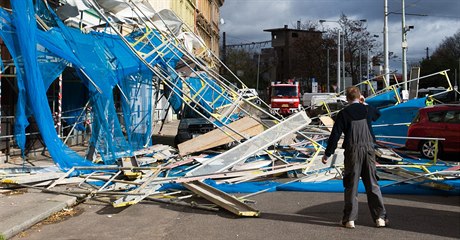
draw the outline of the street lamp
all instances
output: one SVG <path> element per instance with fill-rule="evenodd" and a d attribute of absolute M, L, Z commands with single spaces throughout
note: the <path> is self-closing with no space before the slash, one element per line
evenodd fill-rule
<path fill-rule="evenodd" d="M 341 65 L 340 56 L 341 55 L 340 50 L 340 39 L 341 31 L 339 28 L 337 31 L 337 92 L 340 93 L 340 69 Z M 325 20 L 319 20 L 320 24 L 322 24 L 329 21 Z M 328 73 L 329 71 L 329 64 L 327 67 Z M 334 21 L 332 22 L 337 22 L 338 24 L 338 21 Z M 328 90 L 329 92 L 329 88 L 328 86 Z M 328 84 L 329 86 L 329 81 Z M 329 58 L 328 59 L 329 61 Z"/>
<path fill-rule="evenodd" d="M 407 32 L 414 28 L 414 26 L 406 26 L 405 21 L 405 2 L 406 1 L 402 0 L 402 76 L 403 74 L 402 79 L 404 84 L 403 86 L 404 90 L 408 90 L 407 77 L 407 59 L 406 59 L 408 43 L 407 45 Z"/>
<path fill-rule="evenodd" d="M 257 70 L 256 88 L 257 93 L 259 93 L 259 81 L 260 63 L 261 53 L 261 49 L 258 55 Z"/>
<path fill-rule="evenodd" d="M 369 74 L 370 70 L 369 68 L 371 60 L 369 59 L 370 55 L 370 45 L 368 45 L 367 48 L 367 69 L 366 67 L 367 73 L 367 78 L 365 79 L 369 80 L 370 76 Z M 373 38 L 379 38 L 379 35 L 373 35 Z"/>
<path fill-rule="evenodd" d="M 340 25 L 340 21 L 326 20 L 323 19 L 318 21 L 320 22 L 318 23 L 322 24 L 326 22 L 331 22 L 339 24 L 339 26 L 342 28 L 337 30 L 337 91 L 339 94 L 341 90 L 341 86 L 340 73 L 341 73 L 340 66 L 342 64 L 342 71 L 343 85 L 345 90 L 345 35 L 343 35 L 343 42 L 341 46 L 341 34 L 342 32 L 346 33 L 345 32 L 342 25 Z M 353 22 L 367 22 L 367 19 L 361 19 L 359 20 L 353 20 Z M 343 56 L 343 60 L 341 63 L 340 55 L 342 54 Z M 341 48 L 342 45 L 342 53 L 340 52 Z"/>

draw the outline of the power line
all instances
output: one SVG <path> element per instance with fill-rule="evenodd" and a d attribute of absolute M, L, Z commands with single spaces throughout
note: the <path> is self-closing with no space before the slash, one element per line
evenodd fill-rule
<path fill-rule="evenodd" d="M 266 45 L 271 44 L 272 41 L 270 40 L 266 41 L 252 42 L 236 44 L 226 45 L 227 48 L 247 47 L 252 48 L 256 48 L 257 45 L 257 48 L 265 47 Z"/>

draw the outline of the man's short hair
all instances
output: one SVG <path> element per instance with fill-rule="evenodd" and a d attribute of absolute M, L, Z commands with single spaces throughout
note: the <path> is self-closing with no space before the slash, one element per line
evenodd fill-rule
<path fill-rule="evenodd" d="M 353 101 L 360 98 L 361 94 L 359 88 L 358 88 L 355 86 L 350 86 L 352 87 L 347 87 L 345 92 L 347 100 L 348 101 Z"/>

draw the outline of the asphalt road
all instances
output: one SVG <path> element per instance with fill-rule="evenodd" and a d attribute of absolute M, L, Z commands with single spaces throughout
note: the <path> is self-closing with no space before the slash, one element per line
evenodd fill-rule
<path fill-rule="evenodd" d="M 40 224 L 17 236 L 13 239 L 96 239 L 100 240 L 111 239 L 166 239 L 170 240 L 199 239 L 205 240 L 211 239 L 333 239 L 460 239 L 460 197 L 389 195 L 384 196 L 387 210 L 392 225 L 387 228 L 375 228 L 372 221 L 367 207 L 365 195 L 360 195 L 360 210 L 356 229 L 346 229 L 338 226 L 342 209 L 342 194 L 336 193 L 277 192 L 260 194 L 252 198 L 257 201 L 254 207 L 262 211 L 261 218 L 239 218 L 222 210 L 218 212 L 213 212 L 150 202 L 144 202 L 126 208 L 116 209 L 104 204 L 92 202 L 83 203 L 76 207 L 82 213 L 60 222 L 49 224 Z"/>

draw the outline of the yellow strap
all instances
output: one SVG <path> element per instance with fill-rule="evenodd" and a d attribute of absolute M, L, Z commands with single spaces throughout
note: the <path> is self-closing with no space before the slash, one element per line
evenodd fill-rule
<path fill-rule="evenodd" d="M 147 30 L 142 37 L 140 37 L 137 41 L 130 45 L 134 46 L 133 47 L 140 43 L 143 40 L 153 31 L 147 26 L 146 25 L 146 30 Z"/>
<path fill-rule="evenodd" d="M 211 106 L 215 106 L 214 105 L 217 101 L 219 99 L 222 97 L 222 94 L 219 94 L 217 98 L 216 97 L 212 103 L 211 101 Z"/>
<path fill-rule="evenodd" d="M 192 97 L 192 99 L 195 99 L 207 86 L 205 82 L 201 80 L 200 79 L 202 86 Z"/>
<path fill-rule="evenodd" d="M 393 85 L 392 87 L 394 92 L 395 92 L 396 99 L 397 101 L 396 105 L 402 102 L 398 92 L 396 86 Z"/>
<path fill-rule="evenodd" d="M 331 112 L 326 102 L 324 101 L 323 100 L 322 105 L 324 105 L 324 107 L 325 107 L 327 112 L 329 116 L 331 116 Z"/>
<path fill-rule="evenodd" d="M 375 94 L 375 90 L 372 85 L 370 81 L 371 80 L 366 80 L 364 83 L 368 85 L 369 85 L 369 86 L 371 90 L 372 94 Z"/>

